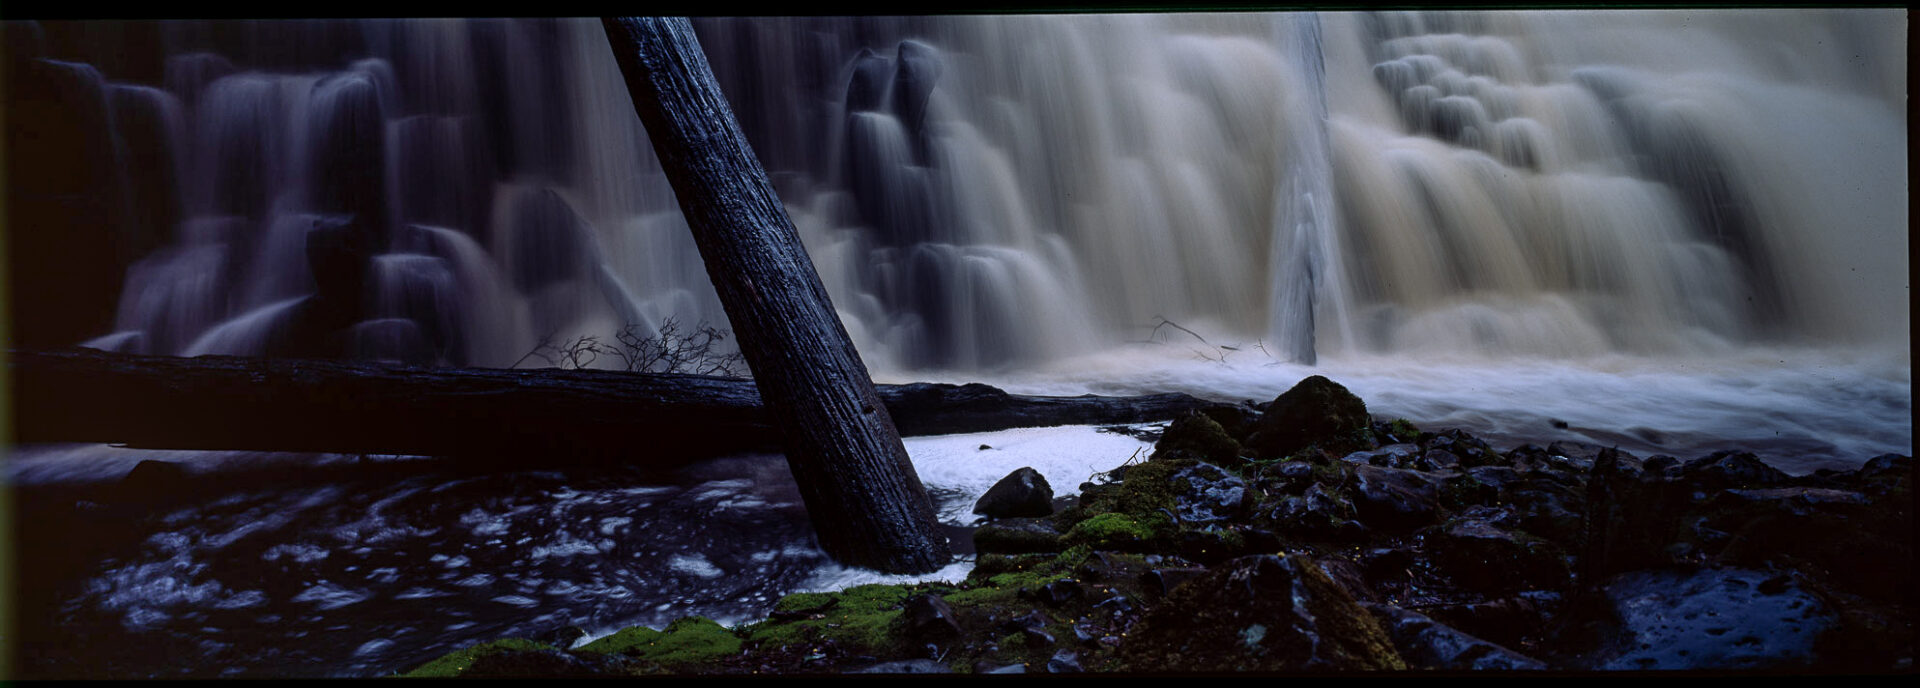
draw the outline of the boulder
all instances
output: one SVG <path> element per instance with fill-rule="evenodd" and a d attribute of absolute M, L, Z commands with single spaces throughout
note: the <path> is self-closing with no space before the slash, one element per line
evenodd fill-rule
<path fill-rule="evenodd" d="M 1043 475 L 1030 467 L 1021 467 L 1003 478 L 987 491 L 975 504 L 973 513 L 985 515 L 990 518 L 1028 517 L 1041 517 L 1053 514 L 1053 491 Z"/>
<path fill-rule="evenodd" d="M 1317 671 L 1390 670 L 1405 669 L 1390 640 L 1368 613 L 1304 555 L 1255 555 L 1232 560 L 1173 590 L 1166 601 L 1149 609 L 1119 648 L 1120 670 L 1136 672 Z"/>
<path fill-rule="evenodd" d="M 1432 523 L 1439 514 L 1439 491 L 1440 479 L 1434 475 L 1417 471 L 1367 466 L 1360 466 L 1355 469 L 1354 503 L 1360 518 L 1372 526 L 1383 528 L 1412 528 Z"/>
<path fill-rule="evenodd" d="M 1783 472 L 1761 461 L 1752 453 L 1729 450 L 1719 452 L 1688 462 L 1681 467 L 1681 475 L 1701 488 L 1711 490 L 1733 487 L 1755 487 L 1782 484 L 1790 478 Z"/>
<path fill-rule="evenodd" d="M 919 643 L 944 641 L 963 635 L 963 629 L 956 619 L 955 611 L 939 596 L 927 594 L 910 597 L 902 603 L 902 611 L 900 616 L 901 632 L 906 639 Z"/>
<path fill-rule="evenodd" d="M 1545 663 L 1440 623 L 1419 613 L 1385 605 L 1362 603 L 1388 633 L 1402 658 L 1413 667 L 1446 670 L 1540 671 L 1549 668 Z"/>
<path fill-rule="evenodd" d="M 1156 445 L 1152 459 L 1190 458 L 1232 468 L 1243 462 L 1239 455 L 1240 446 L 1220 424 L 1207 415 L 1193 413 L 1178 418 L 1171 423 Z"/>
<path fill-rule="evenodd" d="M 1246 441 L 1264 458 L 1283 457 L 1311 445 L 1339 452 L 1366 449 L 1369 443 L 1365 441 L 1371 420 L 1363 401 L 1339 384 L 1318 375 L 1307 378 L 1274 400 L 1261 416 L 1256 433 Z"/>
<path fill-rule="evenodd" d="M 1815 642 L 1837 622 L 1825 603 L 1790 577 L 1745 569 L 1702 569 L 1693 571 L 1644 571 L 1625 574 L 1610 581 L 1604 591 L 1619 621 L 1617 650 L 1603 652 L 1591 661 L 1592 668 L 1603 670 L 1783 670 L 1806 667 L 1813 661 Z"/>
<path fill-rule="evenodd" d="M 1455 519 L 1427 535 L 1428 548 L 1438 569 L 1462 587 L 1486 593 L 1508 593 L 1531 589 L 1558 589 L 1568 582 L 1570 572 L 1565 555 L 1559 547 L 1537 537 L 1496 526 L 1490 519 L 1464 517 Z"/>

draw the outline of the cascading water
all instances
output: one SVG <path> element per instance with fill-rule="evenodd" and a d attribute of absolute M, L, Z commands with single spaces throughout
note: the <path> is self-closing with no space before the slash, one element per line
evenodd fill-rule
<path fill-rule="evenodd" d="M 847 328 L 878 379 L 982 380 L 1027 393 L 1184 391 L 1218 399 L 1269 399 L 1307 374 L 1329 374 L 1365 397 L 1376 414 L 1463 427 L 1497 441 L 1585 440 L 1686 457 L 1741 446 L 1797 473 L 1911 449 L 1904 14 L 1892 11 L 1737 11 L 724 19 L 695 22 L 716 74 L 795 222 Z M 522 364 L 539 343 L 726 319 L 596 21 L 7 23 L 9 206 L 16 341 L 149 353 L 343 357 L 494 367 Z M 670 494 L 542 476 L 486 493 L 450 527 L 428 496 L 462 483 L 413 478 L 363 494 L 370 516 L 342 516 L 337 485 L 240 495 L 166 522 L 139 558 L 89 581 L 64 618 L 186 637 L 211 624 L 193 672 L 380 672 L 443 647 L 568 622 L 608 627 L 699 612 L 742 619 L 765 610 L 748 590 L 795 589 L 822 561 L 786 523 L 794 501 L 756 464 Z M 648 516 L 762 533 L 731 549 L 692 529 L 675 556 L 623 543 L 635 493 Z M 124 450 L 90 464 L 60 448 L 13 469 L 14 480 L 127 468 Z M 472 611 L 436 630 L 393 616 L 355 617 L 375 598 L 412 608 L 438 598 Z M 265 652 L 232 632 L 253 624 L 287 625 L 281 645 L 324 636 L 333 650 Z M 421 553 L 524 546 L 540 551 L 480 562 Z M 204 572 L 261 567 L 276 571 L 262 588 Z M 984 489 L 972 475 L 927 481 L 944 495 Z M 328 625 L 345 617 L 382 629 L 379 643 Z M 505 536 L 515 528 L 553 532 L 531 545 Z M 247 544 L 246 533 L 270 531 L 286 542 Z M 282 597 L 319 609 L 281 612 Z"/>

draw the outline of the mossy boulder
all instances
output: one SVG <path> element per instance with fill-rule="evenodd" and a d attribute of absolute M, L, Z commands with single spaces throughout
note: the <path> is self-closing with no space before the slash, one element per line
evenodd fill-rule
<path fill-rule="evenodd" d="M 687 617 L 672 622 L 663 630 L 657 631 L 644 627 L 628 628 L 583 646 L 579 652 L 618 655 L 658 665 L 669 670 L 682 667 L 706 664 L 741 653 L 742 641 L 733 632 L 704 617 Z"/>
<path fill-rule="evenodd" d="M 530 640 L 515 638 L 507 638 L 484 643 L 453 652 L 433 660 L 401 675 L 408 678 L 440 678 L 461 676 L 471 669 L 476 661 L 496 654 L 520 652 L 534 652 L 556 649 L 549 645 Z"/>
<path fill-rule="evenodd" d="M 1273 401 L 1261 416 L 1256 432 L 1246 441 L 1262 458 L 1283 457 L 1312 445 L 1340 454 L 1371 447 L 1371 419 L 1363 401 L 1344 387 L 1322 376 L 1317 375 L 1305 379 Z"/>
<path fill-rule="evenodd" d="M 1179 458 L 1193 459 L 1231 468 L 1240 465 L 1243 461 L 1240 456 L 1241 446 L 1220 423 L 1207 415 L 1195 413 L 1178 418 L 1170 424 L 1155 447 L 1152 459 L 1161 460 Z"/>
<path fill-rule="evenodd" d="M 1145 615 L 1120 648 L 1120 670 L 1134 672 L 1315 671 L 1398 670 L 1406 668 L 1390 640 L 1372 616 L 1305 556 L 1254 555 L 1229 561 L 1201 577 L 1181 585 Z"/>

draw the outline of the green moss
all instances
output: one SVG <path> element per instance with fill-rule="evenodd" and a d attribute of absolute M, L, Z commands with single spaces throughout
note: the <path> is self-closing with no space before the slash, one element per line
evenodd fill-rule
<path fill-rule="evenodd" d="M 403 674 L 406 678 L 441 678 L 458 676 L 471 667 L 475 660 L 493 654 L 512 651 L 531 651 L 556 649 L 550 645 L 529 640 L 514 638 L 508 638 L 480 644 L 445 655 Z"/>
<path fill-rule="evenodd" d="M 1241 446 L 1219 423 L 1205 415 L 1195 413 L 1177 419 L 1170 425 L 1157 443 L 1151 460 L 1164 460 L 1176 458 L 1186 458 L 1195 459 L 1227 467 L 1237 467 L 1241 462 Z"/>
<path fill-rule="evenodd" d="M 1419 437 L 1420 431 L 1416 426 L 1409 421 L 1403 418 L 1398 418 L 1388 423 L 1389 430 L 1394 436 L 1402 441 L 1414 441 Z"/>
<path fill-rule="evenodd" d="M 1108 512 L 1094 516 L 1076 525 L 1064 536 L 1064 541 L 1076 545 L 1084 545 L 1099 549 L 1128 549 L 1137 548 L 1154 539 L 1156 534 L 1153 528 L 1121 513 Z"/>
<path fill-rule="evenodd" d="M 1056 515 L 1056 524 L 1069 532 L 1081 522 L 1103 513 L 1121 513 L 1131 517 L 1138 522 L 1147 523 L 1162 510 L 1171 511 L 1175 506 L 1175 489 L 1172 485 L 1172 476 L 1180 470 L 1200 463 L 1191 459 L 1165 459 L 1150 461 L 1132 466 L 1121 483 L 1096 491 L 1083 492 L 1080 503 Z M 1069 539 L 1068 544 L 1079 544 Z"/>
<path fill-rule="evenodd" d="M 766 621 L 744 629 L 748 641 L 770 646 L 800 645 L 829 640 L 857 651 L 881 653 L 894 643 L 891 627 L 900 616 L 900 603 L 911 595 L 924 591 L 919 586 L 868 584 L 833 593 L 809 593 L 790 604 L 794 610 L 814 610 L 821 618 Z M 797 596 L 789 595 L 782 603 Z"/>
<path fill-rule="evenodd" d="M 658 640 L 662 634 L 661 631 L 642 626 L 636 626 L 623 629 L 611 635 L 601 638 L 581 647 L 578 651 L 605 654 L 625 653 L 631 649 L 648 647 Z"/>
<path fill-rule="evenodd" d="M 659 631 L 643 627 L 628 628 L 582 647 L 580 651 L 625 655 L 671 668 L 708 663 L 740 653 L 742 640 L 731 631 L 704 617 L 687 617 L 672 622 L 666 629 Z"/>
<path fill-rule="evenodd" d="M 805 592 L 788 595 L 777 601 L 773 610 L 778 613 L 817 613 L 825 610 L 837 604 L 837 598 L 830 593 Z"/>

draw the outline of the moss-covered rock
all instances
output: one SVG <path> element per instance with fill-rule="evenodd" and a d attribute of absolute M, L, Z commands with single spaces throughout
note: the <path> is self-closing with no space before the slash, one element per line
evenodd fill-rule
<path fill-rule="evenodd" d="M 731 631 L 704 617 L 687 617 L 672 622 L 663 630 L 657 631 L 644 627 L 627 628 L 583 646 L 579 652 L 618 655 L 658 665 L 669 670 L 694 665 L 711 663 L 716 660 L 738 654 L 742 648 L 742 640 Z"/>
<path fill-rule="evenodd" d="M 520 638 L 507 638 L 480 644 L 450 653 L 402 674 L 405 678 L 440 678 L 461 676 L 470 669 L 477 660 L 491 655 L 513 652 L 531 652 L 557 649 L 546 644 Z"/>
<path fill-rule="evenodd" d="M 1181 458 L 1193 459 L 1231 468 L 1237 467 L 1243 462 L 1240 456 L 1241 446 L 1222 425 L 1207 415 L 1193 413 L 1179 418 L 1172 422 L 1156 444 L 1152 459 L 1161 460 Z"/>
<path fill-rule="evenodd" d="M 1246 441 L 1261 458 L 1283 457 L 1312 445 L 1340 454 L 1371 447 L 1371 420 L 1363 401 L 1344 387 L 1322 376 L 1315 375 L 1304 380 L 1274 400 L 1262 415 L 1256 433 Z"/>

